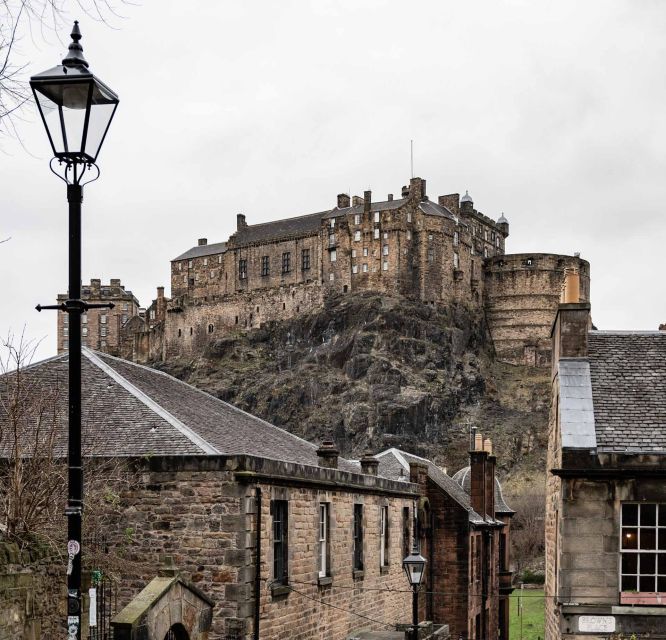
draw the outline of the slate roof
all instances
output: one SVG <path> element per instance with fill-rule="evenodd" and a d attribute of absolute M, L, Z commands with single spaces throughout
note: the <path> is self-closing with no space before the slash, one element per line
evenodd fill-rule
<path fill-rule="evenodd" d="M 188 259 L 192 259 L 194 258 L 225 253 L 227 249 L 227 242 L 216 243 L 203 245 L 198 245 L 193 247 L 184 253 L 171 260 L 174 261 Z"/>
<path fill-rule="evenodd" d="M 85 455 L 124 456 L 163 455 L 248 455 L 318 467 L 317 446 L 164 373 L 103 354 L 84 349 L 82 361 L 82 393 L 83 401 L 82 438 Z M 66 455 L 67 393 L 67 376 L 68 354 L 63 355 L 37 363 L 24 370 L 27 382 L 36 392 L 34 397 L 47 397 L 57 387 L 57 396 L 52 404 L 57 408 L 59 427 L 56 433 L 55 450 L 57 455 Z M 360 469 L 357 463 L 339 458 L 339 469 L 358 473 Z M 0 456 L 5 455 L 6 442 L 0 441 Z M 0 429 L 7 415 L 0 412 Z"/>
<path fill-rule="evenodd" d="M 304 236 L 317 234 L 323 217 L 330 212 L 324 211 L 316 213 L 280 220 L 250 225 L 239 230 L 233 235 L 233 246 L 242 246 L 260 242 L 273 241 L 292 236 Z"/>
<path fill-rule="evenodd" d="M 597 445 L 599 451 L 636 452 L 666 452 L 666 332 L 620 332 L 590 331 L 589 336 L 589 359 Z"/>
<path fill-rule="evenodd" d="M 402 198 L 398 199 L 384 201 L 371 202 L 371 211 L 381 211 L 398 209 L 405 204 L 408 200 L 407 198 Z M 364 204 L 363 204 L 342 208 L 335 208 L 327 212 L 324 216 L 326 219 L 343 215 L 363 213 L 365 210 Z"/>
<path fill-rule="evenodd" d="M 494 491 L 495 495 L 495 510 L 496 514 L 506 514 L 510 515 L 516 513 L 505 501 L 501 485 L 497 477 L 495 477 L 495 487 Z M 471 491 L 471 480 L 470 467 L 467 466 L 454 474 L 452 478 L 457 483 L 468 493 Z"/>
<path fill-rule="evenodd" d="M 588 359 L 570 358 L 561 358 L 558 364 L 559 387 L 560 399 L 559 405 L 561 438 L 562 446 L 569 449 L 592 449 L 597 446 L 590 366 Z"/>
<path fill-rule="evenodd" d="M 469 521 L 474 524 L 483 524 L 487 521 L 472 508 L 469 494 L 457 483 L 431 461 L 395 448 L 391 448 L 380 453 L 375 456 L 380 462 L 378 472 L 382 476 L 394 480 L 409 481 L 409 462 L 416 462 L 426 463 L 428 467 L 428 477 L 469 513 Z M 399 474 L 402 468 L 404 475 Z"/>
<path fill-rule="evenodd" d="M 458 222 L 458 220 L 454 214 L 447 208 L 434 202 L 428 201 L 421 201 L 419 205 L 420 210 L 427 215 L 439 217 L 445 217 Z"/>

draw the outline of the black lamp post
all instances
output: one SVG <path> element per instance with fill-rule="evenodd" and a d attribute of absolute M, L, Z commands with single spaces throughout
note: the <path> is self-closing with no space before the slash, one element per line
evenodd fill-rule
<path fill-rule="evenodd" d="M 38 305 L 36 310 L 55 309 L 68 313 L 69 327 L 68 499 L 66 513 L 68 525 L 67 610 L 68 638 L 81 640 L 81 545 L 83 498 L 83 479 L 81 441 L 81 314 L 90 308 L 113 307 L 105 304 L 88 304 L 81 300 L 81 205 L 83 197 L 83 185 L 99 178 L 99 170 L 95 162 L 119 101 L 117 95 L 89 71 L 80 43 L 81 33 L 75 20 L 67 55 L 60 65 L 32 77 L 30 84 L 54 154 L 50 164 L 51 170 L 67 184 L 67 197 L 69 204 L 69 277 L 68 298 L 62 305 L 44 306 Z"/>
<path fill-rule="evenodd" d="M 425 572 L 426 559 L 421 555 L 417 546 L 416 536 L 415 534 L 412 552 L 403 561 L 403 567 L 413 591 L 412 600 L 412 640 L 418 640 L 418 592 L 424 576 Z"/>

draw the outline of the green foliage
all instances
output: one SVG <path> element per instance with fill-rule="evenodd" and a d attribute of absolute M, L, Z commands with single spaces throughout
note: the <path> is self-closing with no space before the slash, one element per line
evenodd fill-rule
<path fill-rule="evenodd" d="M 516 589 L 510 597 L 510 631 L 509 636 L 511 640 L 543 640 L 545 636 L 545 627 L 544 614 L 545 604 L 544 591 L 540 590 L 527 589 L 523 591 L 522 596 L 523 607 L 522 608 L 522 615 L 519 615 L 519 606 L 521 591 Z"/>
<path fill-rule="evenodd" d="M 544 572 L 540 571 L 534 571 L 529 569 L 525 569 L 522 575 L 522 580 L 518 581 L 526 584 L 530 584 L 543 585 L 545 581 L 545 576 Z"/>

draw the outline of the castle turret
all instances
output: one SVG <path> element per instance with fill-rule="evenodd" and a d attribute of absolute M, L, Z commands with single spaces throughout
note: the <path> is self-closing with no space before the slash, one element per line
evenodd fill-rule
<path fill-rule="evenodd" d="M 497 222 L 500 231 L 506 239 L 509 235 L 509 222 L 503 214 L 503 212 Z"/>
<path fill-rule="evenodd" d="M 473 213 L 473 199 L 469 194 L 467 190 L 465 194 L 461 199 L 460 204 L 461 212 L 470 214 Z"/>

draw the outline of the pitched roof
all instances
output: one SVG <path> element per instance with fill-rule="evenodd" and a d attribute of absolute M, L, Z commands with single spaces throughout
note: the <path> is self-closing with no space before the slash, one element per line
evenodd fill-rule
<path fill-rule="evenodd" d="M 82 417 L 83 444 L 86 455 L 122 456 L 161 455 L 248 455 L 318 467 L 317 446 L 164 373 L 104 354 L 84 349 L 82 361 Z M 53 389 L 58 389 L 54 403 L 58 417 L 58 426 L 55 445 L 56 453 L 66 455 L 67 380 L 68 354 L 63 354 L 24 369 L 27 383 L 44 394 Z M 359 473 L 359 465 L 340 457 L 339 469 Z M 3 453 L 8 443 L 0 441 L 0 457 Z M 0 428 L 7 415 L 0 412 Z"/>
<path fill-rule="evenodd" d="M 590 331 L 589 336 L 589 360 L 597 446 L 599 451 L 646 452 L 666 452 L 666 332 L 620 332 Z"/>
<path fill-rule="evenodd" d="M 469 512 L 469 521 L 474 524 L 485 524 L 484 518 L 472 509 L 469 494 L 465 492 L 463 488 L 431 461 L 395 448 L 391 448 L 380 453 L 375 456 L 380 461 L 378 474 L 393 480 L 409 481 L 409 462 L 416 462 L 425 463 L 428 468 L 428 477 L 463 508 Z M 401 476 L 400 469 L 407 473 Z"/>
<path fill-rule="evenodd" d="M 313 235 L 318 233 L 322 219 L 329 211 L 324 211 L 316 213 L 274 221 L 245 226 L 231 236 L 233 246 L 242 246 L 259 242 L 272 241 L 288 237 L 297 236 Z"/>
<path fill-rule="evenodd" d="M 408 198 L 402 198 L 398 199 L 384 201 L 371 202 L 371 211 L 380 211 L 397 209 L 404 205 L 408 200 Z M 365 205 L 363 204 L 342 208 L 335 208 L 327 212 L 324 216 L 324 218 L 329 218 L 343 215 L 364 213 L 365 209 Z"/>
<path fill-rule="evenodd" d="M 226 242 L 222 242 L 218 243 L 215 243 L 203 245 L 198 245 L 191 248 L 189 250 L 173 259 L 172 261 L 182 260 L 219 254 L 227 252 Z"/>
<path fill-rule="evenodd" d="M 561 443 L 564 448 L 573 449 L 592 449 L 597 446 L 595 430 L 595 420 L 589 360 L 574 358 L 561 358 L 558 364 L 558 371 L 560 400 L 559 404 Z"/>
<path fill-rule="evenodd" d="M 427 215 L 439 217 L 445 217 L 458 222 L 457 217 L 447 208 L 437 203 L 430 201 L 421 201 L 419 205 L 420 210 Z"/>

